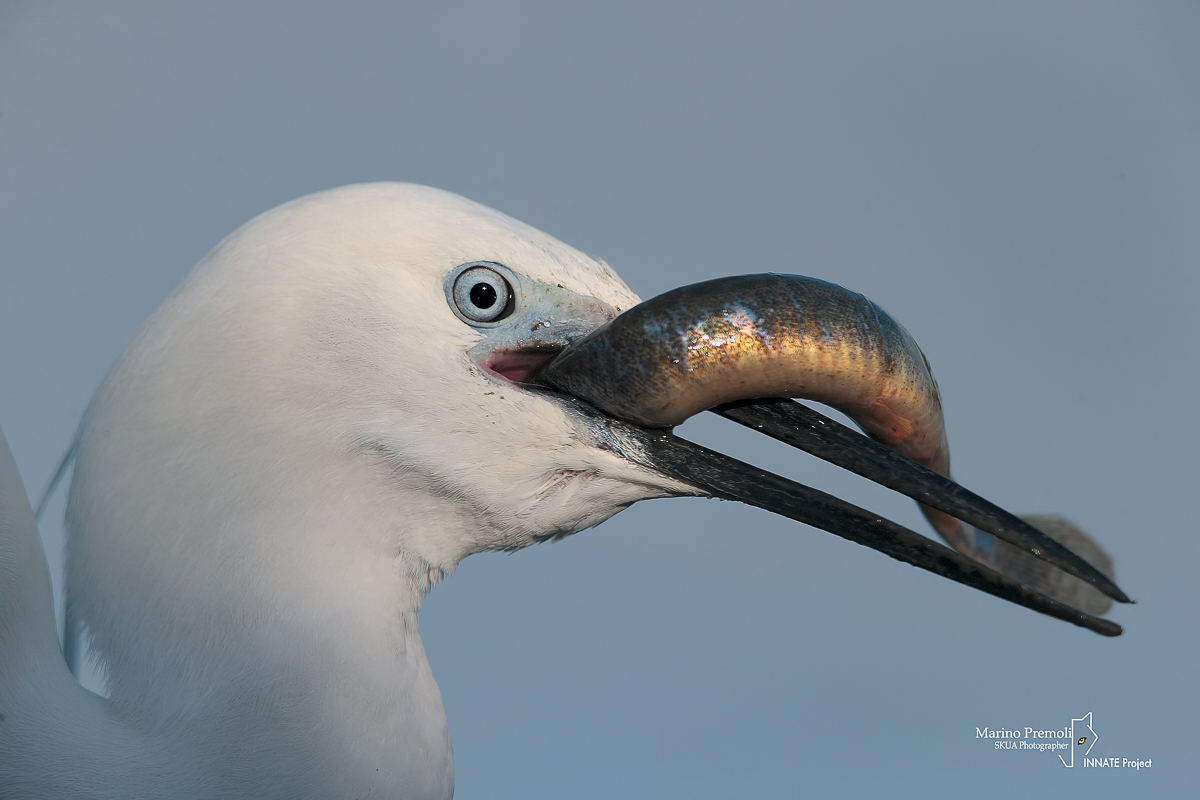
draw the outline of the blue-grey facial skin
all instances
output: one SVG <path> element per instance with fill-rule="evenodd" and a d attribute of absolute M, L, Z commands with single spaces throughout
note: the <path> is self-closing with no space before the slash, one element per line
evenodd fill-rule
<path fill-rule="evenodd" d="M 1140 602 L 1112 611 L 1127 633 L 1114 641 L 1071 628 L 738 504 L 678 499 L 638 504 L 596 529 L 518 553 L 471 557 L 425 600 L 420 629 L 451 720 L 458 797 L 952 797 L 1191 797 L 1198 778 L 1190 718 L 1200 646 L 1193 632 L 1200 547 L 1191 501 L 1200 482 L 1196 307 L 1200 165 L 1200 6 L 1192 2 L 697 4 L 108 3 L 71 4 L 0 2 L 0 420 L 30 495 L 41 493 L 98 383 L 130 336 L 207 251 L 250 217 L 311 191 L 367 180 L 407 180 L 441 187 L 485 203 L 607 261 L 643 297 L 719 276 L 765 271 L 811 275 L 863 292 L 906 325 L 935 367 L 959 481 L 1015 512 L 1061 511 L 1079 523 L 1115 557 L 1118 582 Z M 923 530 L 915 504 L 703 414 L 679 433 Z M 1050 752 L 997 752 L 975 727 L 1057 729 L 1091 710 L 1099 737 L 1093 755 L 1154 759 L 1152 769 L 1064 769 Z M 56 581 L 62 558 L 62 493 L 48 509 L 41 528 Z"/>
<path fill-rule="evenodd" d="M 468 262 L 450 271 L 443 282 L 448 304 L 465 323 L 481 331 L 486 336 L 467 353 L 480 362 L 495 353 L 521 350 L 554 352 L 578 340 L 615 318 L 621 312 L 608 304 L 558 286 L 545 284 L 497 262 Z M 453 290 L 455 283 L 464 272 L 477 266 L 492 270 L 504 278 L 512 295 L 506 299 L 511 308 L 502 316 L 493 321 L 481 322 L 465 315 L 456 304 Z"/>

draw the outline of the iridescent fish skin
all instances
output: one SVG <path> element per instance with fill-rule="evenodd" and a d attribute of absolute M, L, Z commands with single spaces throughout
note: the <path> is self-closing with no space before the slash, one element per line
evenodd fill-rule
<path fill-rule="evenodd" d="M 638 305 L 565 350 L 539 374 L 539 381 L 585 399 L 612 415 L 650 427 L 670 427 L 703 410 L 732 401 L 771 397 L 803 398 L 824 403 L 842 411 L 883 444 L 943 474 L 949 474 L 949 454 L 937 386 L 926 359 L 911 335 L 881 308 L 862 295 L 825 281 L 797 275 L 760 274 L 722 278 L 676 289 Z"/>
<path fill-rule="evenodd" d="M 717 279 L 672 290 L 632 308 L 561 352 L 538 373 L 536 381 L 587 401 L 615 417 L 650 427 L 672 427 L 700 411 L 734 401 L 784 397 L 818 401 L 840 410 L 880 443 L 949 478 L 950 459 L 938 389 L 927 360 L 911 335 L 885 311 L 864 296 L 829 282 L 797 275 L 759 274 Z M 1099 615 L 1108 609 L 1111 601 L 1097 590 L 1001 540 L 932 507 L 919 503 L 924 515 L 943 538 L 956 549 L 1074 607 Z M 1111 578 L 1112 562 L 1102 548 L 1071 523 L 1058 517 L 1029 517 L 1025 520 L 1076 552 Z"/>

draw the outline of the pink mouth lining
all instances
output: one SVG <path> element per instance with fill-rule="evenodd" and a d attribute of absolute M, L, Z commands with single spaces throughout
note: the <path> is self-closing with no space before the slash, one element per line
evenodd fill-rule
<path fill-rule="evenodd" d="M 529 384 L 531 377 L 544 365 L 557 355 L 558 351 L 517 350 L 513 351 L 498 352 L 489 357 L 482 365 L 484 369 L 493 375 L 504 379 L 515 384 Z"/>

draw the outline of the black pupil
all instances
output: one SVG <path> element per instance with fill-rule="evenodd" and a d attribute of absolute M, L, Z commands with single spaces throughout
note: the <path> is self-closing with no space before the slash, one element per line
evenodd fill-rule
<path fill-rule="evenodd" d="M 495 305 L 497 301 L 497 293 L 495 287 L 487 283 L 480 282 L 472 286 L 469 297 L 472 303 L 477 307 L 483 309 L 488 309 Z"/>

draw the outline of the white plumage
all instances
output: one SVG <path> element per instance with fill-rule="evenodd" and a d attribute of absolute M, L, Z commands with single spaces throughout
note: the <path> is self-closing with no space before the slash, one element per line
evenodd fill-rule
<path fill-rule="evenodd" d="M 84 632 L 107 677 L 108 699 L 84 691 L 69 673 L 56 640 L 49 579 L 33 520 L 8 449 L 0 447 L 0 796 L 7 798 L 449 798 L 454 787 L 447 717 L 420 639 L 418 617 L 424 594 L 471 553 L 517 549 L 594 526 L 638 500 L 693 493 L 735 499 L 815 525 L 941 575 L 1111 636 L 1121 628 L 1070 606 L 1087 593 L 1129 599 L 1092 565 L 1009 514 L 920 466 L 788 403 L 765 402 L 722 412 L 990 531 L 1017 555 L 1008 577 L 849 504 L 663 433 L 607 417 L 586 402 L 593 390 L 559 382 L 567 352 L 539 377 L 559 392 L 525 382 L 555 354 L 576 344 L 616 355 L 579 372 L 625 398 L 661 374 L 680 375 L 696 345 L 678 323 L 688 303 L 665 295 L 582 341 L 639 300 L 606 265 L 501 214 L 446 192 L 404 184 L 370 184 L 325 192 L 287 204 L 248 223 L 205 258 L 127 346 L 98 391 L 80 427 L 67 514 L 67 618 Z M 749 400 L 774 389 L 746 389 L 730 366 L 742 345 L 705 351 L 715 366 L 702 388 L 733 388 L 724 399 Z M 846 303 L 804 300 L 805 319 L 840 313 L 837 330 L 860 330 Z M 780 282 L 779 276 L 748 276 L 685 288 L 677 298 L 723 286 Z M 1047 532 L 1087 554 L 1090 538 L 1046 524 Z M 703 319 L 747 313 L 737 298 Z M 799 311 L 795 294 L 763 304 Z M 648 360 L 629 355 L 645 344 Z M 795 439 L 803 429 L 823 439 Z"/>
<path fill-rule="evenodd" d="M 149 320 L 112 368 L 85 416 L 68 508 L 67 601 L 106 669 L 110 701 L 80 690 L 64 665 L 55 639 L 45 567 L 12 466 L 5 477 L 6 549 L 0 552 L 3 650 L 0 660 L 0 795 L 31 798 L 270 797 L 448 797 L 454 788 L 450 738 L 439 692 L 423 651 L 416 618 L 425 592 L 472 552 L 520 547 L 597 524 L 635 501 L 692 490 L 587 443 L 561 408 L 490 373 L 477 355 L 493 335 L 507 349 L 514 333 L 466 326 L 447 305 L 442 279 L 458 264 L 495 261 L 554 293 L 528 337 L 550 337 L 561 327 L 596 326 L 639 300 L 607 266 L 519 222 L 447 192 L 404 184 L 370 184 L 313 195 L 259 216 L 219 245 Z"/>

